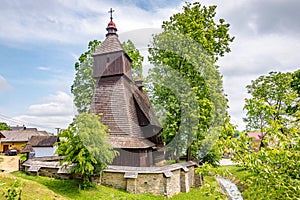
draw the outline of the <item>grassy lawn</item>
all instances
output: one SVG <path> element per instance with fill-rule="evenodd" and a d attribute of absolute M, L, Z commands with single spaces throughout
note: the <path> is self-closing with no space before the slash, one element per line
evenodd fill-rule
<path fill-rule="evenodd" d="M 149 194 L 130 194 L 123 190 L 115 189 L 108 187 L 100 185 L 86 190 L 80 190 L 78 180 L 62 180 L 53 178 L 38 176 L 30 176 L 23 172 L 15 172 L 11 174 L 0 174 L 0 183 L 7 183 L 0 187 L 1 192 L 0 199 L 4 199 L 1 194 L 5 186 L 9 186 L 16 178 L 20 180 L 23 188 L 22 193 L 22 199 L 92 199 L 108 199 L 115 200 L 113 199 L 140 200 L 162 200 L 166 198 Z M 189 193 L 181 193 L 170 198 L 175 200 L 184 199 L 195 200 L 202 199 L 206 200 L 219 199 L 226 199 L 226 197 L 220 193 L 219 187 L 217 183 L 213 177 L 205 177 L 205 184 L 200 188 L 192 188 Z"/>
<path fill-rule="evenodd" d="M 227 197 L 225 195 L 221 194 L 219 185 L 218 184 L 214 177 L 210 176 L 205 176 L 204 178 L 204 182 L 205 182 L 203 186 L 199 188 L 192 188 L 190 192 L 188 193 L 181 193 L 172 197 L 171 199 L 174 200 L 210 200 L 227 199 Z"/>
<path fill-rule="evenodd" d="M 34 200 L 38 199 L 43 200 L 52 199 L 56 199 L 60 200 L 61 199 L 65 199 L 65 198 L 51 190 L 50 190 L 45 186 L 40 184 L 33 181 L 22 179 L 18 179 L 21 180 L 22 192 L 22 199 Z M 5 199 L 3 195 L 3 191 L 4 192 L 6 188 L 12 188 L 12 184 L 13 184 L 15 180 L 17 180 L 16 176 L 15 176 L 11 174 L 0 174 L 0 199 Z"/>

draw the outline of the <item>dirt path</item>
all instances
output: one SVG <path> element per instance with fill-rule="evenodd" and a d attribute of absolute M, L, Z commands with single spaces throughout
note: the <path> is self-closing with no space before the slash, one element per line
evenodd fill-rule
<path fill-rule="evenodd" d="M 4 161 L 0 162 L 0 170 L 6 173 L 9 173 L 14 171 L 18 171 L 19 169 L 19 156 L 0 156 L 1 161 L 3 158 L 3 160 Z"/>

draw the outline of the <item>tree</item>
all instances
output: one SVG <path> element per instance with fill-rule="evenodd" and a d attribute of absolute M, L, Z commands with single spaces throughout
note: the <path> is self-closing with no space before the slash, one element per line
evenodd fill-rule
<path fill-rule="evenodd" d="M 291 86 L 297 93 L 299 97 L 300 95 L 300 70 L 298 70 L 294 72 L 292 76 Z"/>
<path fill-rule="evenodd" d="M 230 51 L 229 44 L 234 38 L 228 34 L 229 24 L 226 24 L 224 19 L 220 19 L 218 24 L 215 19 L 216 11 L 215 13 L 216 6 L 212 6 L 206 7 L 197 2 L 192 4 L 187 2 L 183 8 L 183 12 L 172 15 L 169 21 L 164 21 L 162 26 L 163 32 L 155 36 L 149 48 L 150 55 L 149 61 L 156 66 L 151 70 L 148 79 L 148 88 L 150 98 L 156 109 L 160 115 L 160 119 L 164 125 L 162 135 L 166 143 L 168 144 L 175 139 L 179 139 L 177 144 L 172 146 L 171 152 L 179 154 L 186 149 L 188 150 L 187 154 L 189 158 L 191 153 L 195 156 L 199 157 L 199 146 L 205 137 L 205 133 L 212 127 L 222 126 L 225 122 L 224 120 L 227 116 L 227 100 L 225 97 L 222 85 L 222 78 L 215 63 L 219 57 Z M 183 127 L 184 124 L 189 124 L 189 126 Z M 183 114 L 183 110 L 188 111 Z M 192 147 L 187 149 L 187 146 Z"/>
<path fill-rule="evenodd" d="M 89 42 L 88 46 L 88 50 L 86 52 L 82 53 L 78 60 L 75 64 L 76 75 L 73 83 L 71 87 L 71 91 L 74 96 L 74 102 L 77 109 L 78 113 L 87 112 L 89 111 L 94 91 L 95 83 L 96 80 L 93 77 L 93 60 L 92 53 L 94 53 L 96 49 L 101 43 L 99 40 L 94 40 Z M 140 76 L 142 79 L 142 64 L 143 58 L 135 47 L 132 41 L 128 40 L 127 42 L 123 42 L 122 45 L 125 51 L 132 60 L 133 77 Z"/>
<path fill-rule="evenodd" d="M 226 24 L 224 19 L 219 19 L 219 23 L 217 23 L 215 18 L 216 14 L 216 10 L 217 6 L 208 6 L 210 7 L 203 6 L 198 2 L 193 3 L 193 4 L 186 2 L 186 4 L 183 8 L 183 13 L 178 13 L 171 16 L 169 21 L 164 21 L 162 27 L 164 31 L 177 31 L 183 34 L 199 44 L 205 50 L 207 54 L 213 56 L 214 60 L 217 60 L 219 56 L 223 56 L 230 51 L 229 43 L 235 39 L 228 34 L 230 24 Z"/>
<path fill-rule="evenodd" d="M 246 111 L 246 118 L 243 120 L 247 123 L 246 126 L 247 130 L 258 130 L 264 133 L 260 146 L 261 148 L 264 144 L 264 138 L 268 136 L 267 128 L 269 128 L 274 121 L 280 124 L 282 133 L 286 132 L 293 122 L 293 116 L 290 115 L 288 111 L 289 107 L 295 102 L 296 98 L 296 93 L 291 89 L 292 73 L 271 72 L 266 76 L 260 76 L 257 80 L 252 81 L 250 85 L 246 86 L 249 94 L 253 97 L 245 99 L 246 102 L 244 108 Z"/>
<path fill-rule="evenodd" d="M 97 40 L 94 40 L 89 42 L 88 46 L 88 50 L 82 54 L 81 55 L 78 60 L 79 61 L 75 63 L 75 69 L 76 73 L 74 81 L 71 87 L 71 91 L 74 96 L 74 103 L 77 109 L 78 113 L 87 112 L 89 111 L 91 102 L 93 96 L 95 83 L 95 79 L 93 77 L 93 61 L 92 52 L 93 54 L 96 48 L 101 42 Z"/>
<path fill-rule="evenodd" d="M 132 61 L 132 70 L 133 78 L 138 77 L 143 78 L 142 69 L 142 63 L 144 58 L 141 55 L 139 51 L 135 46 L 133 42 L 131 40 L 127 40 L 127 41 L 122 43 L 122 46 L 127 54 L 128 54 Z"/>
<path fill-rule="evenodd" d="M 82 113 L 75 118 L 73 123 L 69 125 L 68 129 L 62 131 L 59 136 L 61 139 L 58 145 L 57 154 L 65 157 L 62 162 L 66 165 L 75 164 L 71 169 L 71 173 L 77 173 L 82 175 L 84 188 L 90 185 L 91 181 L 91 176 L 96 176 L 100 174 L 102 170 L 106 168 L 107 164 L 112 163 L 113 160 L 117 153 L 111 146 L 107 141 L 109 134 L 107 133 L 108 127 L 104 125 L 100 122 L 100 117 L 94 114 Z"/>
<path fill-rule="evenodd" d="M 296 71 L 295 71 L 292 76 L 291 86 L 293 90 L 297 93 L 298 97 L 298 99 L 295 103 L 295 105 L 290 106 L 289 111 L 297 117 L 297 120 L 299 123 L 300 119 L 300 108 L 299 110 L 300 106 L 300 70 Z"/>
<path fill-rule="evenodd" d="M 232 156 L 232 160 L 248 170 L 247 182 L 245 183 L 247 188 L 243 193 L 243 197 L 250 199 L 297 199 L 300 195 L 300 143 L 299 136 L 300 138 L 299 130 L 293 129 L 289 130 L 289 137 L 287 137 L 281 133 L 280 128 L 281 128 L 275 121 L 270 129 L 272 132 L 272 137 L 278 141 L 271 146 L 262 147 L 260 151 L 254 151 L 253 149 L 249 149 L 249 144 L 252 139 L 248 137 L 245 133 L 241 134 L 239 138 L 234 138 L 228 141 L 222 146 L 227 147 L 227 152 L 230 152 Z"/>
<path fill-rule="evenodd" d="M 0 122 L 0 130 L 10 130 L 10 127 L 4 122 Z"/>
<path fill-rule="evenodd" d="M 228 139 L 223 146 L 231 153 L 232 159 L 247 169 L 251 172 L 247 182 L 248 189 L 244 192 L 243 196 L 253 199 L 297 199 L 300 195 L 300 126 L 298 121 L 296 120 L 297 114 L 288 112 L 290 107 L 294 105 L 297 100 L 297 94 L 292 88 L 297 80 L 297 73 L 292 74 L 290 73 L 272 72 L 265 76 L 261 76 L 257 79 L 253 81 L 247 87 L 248 91 L 253 97 L 246 99 L 245 108 L 247 111 L 247 117 L 244 121 L 248 122 L 248 127 L 253 129 L 260 128 L 264 133 L 259 151 L 252 149 L 250 145 L 253 139 L 247 137 L 246 133 L 240 134 L 239 138 Z"/>

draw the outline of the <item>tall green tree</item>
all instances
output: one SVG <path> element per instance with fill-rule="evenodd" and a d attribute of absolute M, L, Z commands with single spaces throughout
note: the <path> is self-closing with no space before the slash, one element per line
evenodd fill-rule
<path fill-rule="evenodd" d="M 107 133 L 108 127 L 104 125 L 100 122 L 100 117 L 94 114 L 82 113 L 75 117 L 75 119 L 72 124 L 69 125 L 68 129 L 64 130 L 59 134 L 60 140 L 58 144 L 57 154 L 65 157 L 62 162 L 62 163 L 66 165 L 75 164 L 71 169 L 71 173 L 76 173 L 81 175 L 83 179 L 83 187 L 85 188 L 91 184 L 91 176 L 98 176 L 106 166 L 112 162 L 117 153 L 111 146 L 107 141 L 109 134 Z"/>
<path fill-rule="evenodd" d="M 89 42 L 88 46 L 88 50 L 86 52 L 82 53 L 78 60 L 75 64 L 75 72 L 76 70 L 75 78 L 71 87 L 71 91 L 74 96 L 74 103 L 77 109 L 78 113 L 87 112 L 89 111 L 94 91 L 95 83 L 96 80 L 93 77 L 93 60 L 92 53 L 94 53 L 96 49 L 101 43 L 101 41 L 95 40 Z M 142 66 L 143 58 L 140 54 L 139 50 L 135 47 L 132 41 L 128 40 L 128 41 L 121 43 L 125 51 L 132 60 L 133 75 L 134 79 L 137 75 L 142 78 Z"/>
<path fill-rule="evenodd" d="M 199 2 L 191 3 L 186 2 L 186 4 L 183 8 L 183 12 L 175 14 L 170 17 L 169 21 L 164 21 L 162 27 L 164 31 L 177 31 L 183 34 L 199 44 L 205 50 L 207 54 L 212 55 L 215 61 L 218 57 L 223 56 L 230 51 L 229 44 L 234 41 L 234 37 L 230 36 L 229 31 L 230 24 L 226 23 L 224 19 L 215 20 L 217 6 L 202 6 Z"/>
<path fill-rule="evenodd" d="M 150 99 L 154 104 L 161 114 L 161 120 L 164 125 L 162 135 L 168 144 L 184 132 L 189 132 L 188 136 L 182 135 L 182 143 L 175 145 L 172 150 L 173 153 L 180 153 L 189 146 L 187 154 L 192 154 L 198 157 L 199 149 L 202 141 L 205 137 L 205 133 L 212 127 L 220 126 L 224 125 L 227 114 L 227 100 L 224 94 L 222 83 L 222 78 L 215 63 L 219 57 L 223 56 L 230 51 L 229 44 L 235 39 L 229 35 L 229 24 L 225 23 L 224 19 L 216 20 L 215 15 L 216 6 L 202 7 L 200 3 L 196 2 L 192 4 L 187 2 L 183 8 L 183 12 L 175 14 L 170 17 L 169 21 L 164 21 L 162 26 L 163 32 L 155 36 L 149 48 L 149 61 L 156 66 L 151 70 L 148 79 L 148 89 L 150 93 Z M 182 110 L 187 110 L 191 113 L 188 118 L 182 117 Z M 181 88 L 183 84 L 191 90 L 184 89 L 178 92 Z M 191 126 L 181 129 L 182 125 L 187 123 Z M 195 104 L 192 111 L 189 106 Z M 185 142 L 190 137 L 192 141 Z M 190 123 L 190 121 L 196 121 L 197 123 Z"/>
<path fill-rule="evenodd" d="M 293 123 L 293 117 L 288 111 L 290 105 L 293 105 L 297 97 L 296 93 L 291 87 L 292 75 L 291 73 L 271 72 L 265 76 L 261 76 L 257 79 L 251 82 L 251 84 L 246 86 L 249 94 L 251 95 L 251 98 L 247 98 L 244 108 L 246 111 L 246 118 L 243 120 L 247 123 L 246 126 L 247 130 L 258 130 L 262 132 L 266 133 L 263 137 L 267 136 L 266 129 L 269 128 L 274 120 L 278 123 L 280 123 L 282 127 L 281 131 L 284 133 L 289 126 Z M 263 145 L 263 139 L 261 145 Z"/>
<path fill-rule="evenodd" d="M 143 76 L 142 63 L 144 58 L 140 53 L 138 49 L 136 48 L 134 44 L 131 40 L 127 40 L 127 41 L 122 43 L 122 46 L 127 54 L 131 59 L 132 61 L 132 70 L 133 78 L 140 77 L 142 80 Z"/>
<path fill-rule="evenodd" d="M 10 127 L 4 122 L 0 122 L 0 130 L 10 130 Z"/>
<path fill-rule="evenodd" d="M 71 87 L 71 91 L 74 96 L 74 103 L 77 109 L 78 113 L 87 112 L 89 111 L 94 91 L 95 81 L 96 81 L 93 77 L 93 60 L 92 53 L 94 53 L 97 47 L 101 42 L 97 40 L 93 40 L 88 43 L 88 49 L 86 52 L 82 53 L 78 60 L 75 64 L 75 72 L 76 70 L 75 78 Z"/>

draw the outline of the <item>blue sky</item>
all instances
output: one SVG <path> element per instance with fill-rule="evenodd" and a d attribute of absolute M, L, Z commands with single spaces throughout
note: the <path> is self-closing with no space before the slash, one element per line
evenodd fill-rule
<path fill-rule="evenodd" d="M 70 89 L 74 76 L 74 64 L 79 55 L 86 50 L 89 41 L 95 39 L 104 40 L 105 28 L 109 20 L 108 10 L 112 7 L 115 11 L 114 18 L 121 40 L 131 39 L 146 57 L 148 55 L 146 49 L 152 34 L 158 32 L 163 20 L 167 20 L 171 15 L 180 11 L 184 1 L 165 1 L 161 0 L 149 1 L 142 1 L 126 0 L 121 1 L 93 0 L 82 1 L 78 0 L 54 0 L 50 1 L 28 0 L 2 0 L 0 11 L 0 121 L 5 121 L 12 125 L 24 125 L 54 132 L 56 127 L 65 128 L 71 122 L 76 110 L 73 104 Z M 244 126 L 242 122 L 244 98 L 247 97 L 245 86 L 260 75 L 266 74 L 270 71 L 294 71 L 299 68 L 298 52 L 300 52 L 300 30 L 299 13 L 300 3 L 296 0 L 281 0 L 249 1 L 245 0 L 237 1 L 206 0 L 201 2 L 205 5 L 218 5 L 217 14 L 231 24 L 230 33 L 237 38 L 231 46 L 232 52 L 219 60 L 220 69 L 224 77 L 224 87 L 229 99 L 230 113 L 233 121 L 242 130 Z M 149 67 L 148 63 L 145 58 L 144 66 Z"/>

